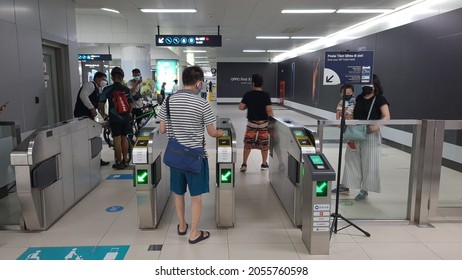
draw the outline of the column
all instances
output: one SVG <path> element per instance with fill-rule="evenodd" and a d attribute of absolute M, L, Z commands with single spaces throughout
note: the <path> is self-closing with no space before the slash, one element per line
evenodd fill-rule
<path fill-rule="evenodd" d="M 150 46 L 147 44 L 121 44 L 121 66 L 125 73 L 125 80 L 127 81 L 131 79 L 132 75 L 131 71 L 135 68 L 140 69 L 143 80 L 150 78 L 152 78 L 151 65 Z"/>

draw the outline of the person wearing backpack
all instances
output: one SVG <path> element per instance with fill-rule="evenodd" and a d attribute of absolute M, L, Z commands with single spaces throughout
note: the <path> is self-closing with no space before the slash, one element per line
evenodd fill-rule
<path fill-rule="evenodd" d="M 74 112 L 74 116 L 75 118 L 87 116 L 93 120 L 97 115 L 97 109 L 99 104 L 100 94 L 102 90 L 107 84 L 107 78 L 106 74 L 98 71 L 95 74 L 92 82 L 88 82 L 83 84 L 79 91 L 75 105 Z M 104 166 L 110 163 L 101 159 L 99 165 Z"/>
<path fill-rule="evenodd" d="M 122 83 L 124 76 L 123 70 L 119 67 L 114 67 L 111 71 L 111 76 L 114 83 L 104 89 L 100 97 L 99 110 L 100 114 L 105 120 L 109 120 L 109 124 L 111 128 L 112 135 L 114 143 L 115 162 L 112 167 L 119 170 L 124 169 L 129 165 L 128 158 L 128 140 L 127 136 L 130 130 L 131 113 L 133 106 L 133 99 L 130 92 L 130 89 Z M 109 111 L 106 115 L 105 108 L 106 100 L 109 100 Z"/>

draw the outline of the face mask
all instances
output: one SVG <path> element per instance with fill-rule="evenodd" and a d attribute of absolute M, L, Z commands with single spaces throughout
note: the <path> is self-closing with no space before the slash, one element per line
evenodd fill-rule
<path fill-rule="evenodd" d="M 348 101 L 354 96 L 351 95 L 345 95 L 345 100 Z"/>
<path fill-rule="evenodd" d="M 107 81 L 103 80 L 100 82 L 100 87 L 103 88 L 106 86 L 107 86 Z"/>

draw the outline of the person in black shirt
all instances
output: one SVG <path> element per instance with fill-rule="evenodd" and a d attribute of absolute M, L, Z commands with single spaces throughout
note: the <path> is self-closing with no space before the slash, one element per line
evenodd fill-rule
<path fill-rule="evenodd" d="M 273 116 L 272 105 L 269 93 L 262 90 L 263 80 L 263 76 L 259 74 L 252 74 L 252 90 L 245 93 L 244 97 L 239 105 L 240 110 L 247 110 L 247 117 L 248 121 L 244 141 L 244 147 L 243 162 L 240 169 L 241 172 L 246 172 L 247 168 L 247 160 L 252 149 L 261 149 L 262 159 L 261 169 L 265 170 L 269 168 L 267 161 L 269 146 L 268 121 L 269 116 Z"/>
<path fill-rule="evenodd" d="M 354 200 L 362 200 L 366 199 L 368 195 L 368 191 L 380 192 L 380 148 L 382 139 L 379 125 L 368 125 L 367 130 L 368 136 L 366 140 L 362 141 L 355 141 L 356 147 L 356 151 L 347 149 L 345 155 L 345 169 L 344 169 L 342 182 L 339 192 L 349 192 L 349 188 L 359 188 L 360 191 Z M 354 119 L 362 120 L 366 120 L 371 109 L 369 120 L 390 120 L 389 103 L 383 95 L 383 90 L 378 76 L 373 74 L 373 85 L 363 86 L 361 95 L 356 98 L 356 103 L 353 114 Z M 334 194 L 338 189 L 333 189 Z"/>

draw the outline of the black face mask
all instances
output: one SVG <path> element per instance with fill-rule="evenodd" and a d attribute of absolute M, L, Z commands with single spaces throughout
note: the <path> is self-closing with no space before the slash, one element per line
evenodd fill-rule
<path fill-rule="evenodd" d="M 363 86 L 362 89 L 362 95 L 366 95 L 372 93 L 374 90 L 374 88 L 370 86 Z"/>
<path fill-rule="evenodd" d="M 354 96 L 350 95 L 345 95 L 345 97 L 344 97 L 346 101 L 348 101 Z"/>

